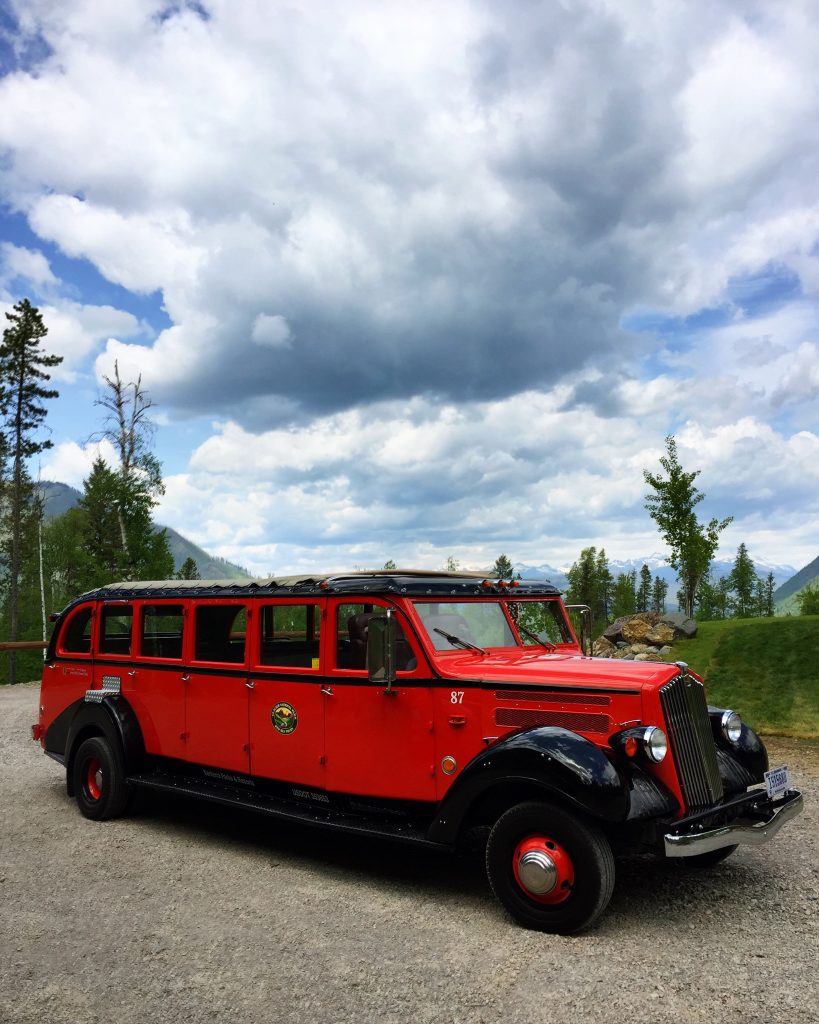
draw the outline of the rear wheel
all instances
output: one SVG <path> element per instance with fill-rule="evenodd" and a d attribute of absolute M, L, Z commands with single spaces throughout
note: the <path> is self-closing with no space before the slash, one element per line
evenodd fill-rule
<path fill-rule="evenodd" d="M 78 807 L 84 816 L 93 820 L 105 820 L 119 816 L 124 810 L 129 796 L 120 754 L 104 737 L 96 736 L 85 740 L 80 745 L 75 756 L 72 769 L 73 786 Z"/>
<path fill-rule="evenodd" d="M 614 862 L 608 841 L 596 825 L 549 803 L 529 802 L 514 806 L 498 819 L 489 836 L 486 853 L 487 874 L 494 893 L 514 919 L 527 928 L 560 934 L 571 934 L 590 926 L 602 914 L 610 899 L 614 882 Z"/>

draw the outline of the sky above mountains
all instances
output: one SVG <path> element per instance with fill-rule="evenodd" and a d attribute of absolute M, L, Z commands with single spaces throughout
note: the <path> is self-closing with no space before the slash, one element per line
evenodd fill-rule
<path fill-rule="evenodd" d="M 730 555 L 743 540 L 758 560 L 803 565 L 819 552 L 819 194 L 819 83 L 815 71 L 819 26 L 815 3 L 597 2 L 327 2 L 319 3 L 0 0 L 0 307 L 28 295 L 45 314 L 48 349 L 64 356 L 48 416 L 54 445 L 33 472 L 80 487 L 97 447 L 99 381 L 117 359 L 123 375 L 142 377 L 157 406 L 157 447 L 168 485 L 157 516 L 207 549 L 262 573 L 397 563 L 437 568 L 450 554 L 466 565 L 488 565 L 502 551 L 518 562 L 566 564 L 592 543 L 621 560 L 658 550 L 658 536 L 643 506 L 643 468 L 657 470 L 665 435 L 675 433 L 684 466 L 701 469 L 704 517 L 734 515 L 722 547 Z"/>

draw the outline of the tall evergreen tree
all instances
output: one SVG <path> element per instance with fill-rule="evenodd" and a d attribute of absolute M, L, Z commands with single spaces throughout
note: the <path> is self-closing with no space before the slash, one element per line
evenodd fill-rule
<path fill-rule="evenodd" d="M 748 617 L 755 613 L 755 599 L 757 578 L 753 561 L 748 554 L 746 545 L 742 542 L 739 546 L 732 570 L 728 578 L 731 589 L 734 595 L 733 605 L 737 616 L 741 618 Z"/>
<path fill-rule="evenodd" d="M 763 615 L 767 617 L 773 617 L 775 613 L 775 608 L 774 593 L 776 589 L 775 582 L 775 578 L 773 572 L 769 572 L 766 578 L 764 586 L 764 598 Z"/>
<path fill-rule="evenodd" d="M 651 610 L 659 614 L 663 614 L 666 609 L 665 604 L 668 587 L 668 583 L 659 575 L 654 577 L 652 588 Z"/>
<path fill-rule="evenodd" d="M 181 580 L 199 580 L 201 577 L 197 563 L 190 555 L 183 563 L 177 574 L 177 578 Z"/>
<path fill-rule="evenodd" d="M 500 580 L 512 580 L 514 577 L 514 568 L 512 562 L 505 554 L 501 554 L 496 560 L 491 571 L 492 576 Z"/>
<path fill-rule="evenodd" d="M 569 603 L 586 604 L 591 608 L 593 619 L 605 624 L 608 620 L 612 585 L 613 581 L 604 548 L 599 551 L 593 546 L 582 550 L 579 558 L 568 571 L 567 576 L 569 586 L 567 597 Z"/>
<path fill-rule="evenodd" d="M 706 526 L 698 521 L 695 509 L 705 496 L 693 483 L 701 471 L 685 472 L 680 464 L 674 437 L 666 437 L 666 455 L 660 458 L 660 464 L 667 474 L 666 478 L 645 470 L 643 476 L 651 491 L 645 498 L 645 506 L 670 550 L 670 563 L 677 571 L 681 586 L 681 609 L 689 616 L 693 615 L 695 596 L 701 581 L 707 574 L 718 544 L 720 534 L 732 520 L 732 516 L 722 520 L 712 518 Z"/>
<path fill-rule="evenodd" d="M 633 614 L 637 609 L 636 580 L 636 570 L 630 572 L 619 574 L 615 582 L 612 593 L 612 600 L 611 615 L 615 619 L 621 616 Z"/>
<path fill-rule="evenodd" d="M 26 298 L 5 315 L 10 324 L 4 331 L 0 352 L 0 402 L 7 438 L 5 447 L 11 462 L 11 480 L 8 489 L 8 598 L 9 640 L 16 641 L 19 636 L 20 619 L 19 612 L 21 575 L 24 553 L 23 540 L 27 522 L 32 512 L 32 487 L 27 468 L 28 459 L 53 446 L 50 440 L 36 437 L 46 415 L 44 401 L 58 397 L 58 392 L 45 386 L 51 377 L 47 370 L 61 364 L 62 357 L 44 354 L 39 345 L 47 333 L 41 314 Z M 16 651 L 9 651 L 9 683 L 16 683 L 17 673 Z"/>
<path fill-rule="evenodd" d="M 640 583 L 636 593 L 636 612 L 644 612 L 650 610 L 652 586 L 652 577 L 648 565 L 644 563 L 641 568 L 640 573 Z"/>

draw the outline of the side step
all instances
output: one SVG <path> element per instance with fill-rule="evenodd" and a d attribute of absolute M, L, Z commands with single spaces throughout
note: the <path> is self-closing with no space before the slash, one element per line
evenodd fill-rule
<path fill-rule="evenodd" d="M 426 839 L 424 830 L 403 816 L 381 815 L 318 805 L 280 795 L 254 790 L 250 791 L 223 783 L 180 775 L 158 769 L 154 771 L 129 775 L 126 781 L 137 788 L 202 799 L 225 806 L 249 810 L 292 823 L 333 829 L 351 834 L 368 835 L 441 849 L 441 844 Z"/>

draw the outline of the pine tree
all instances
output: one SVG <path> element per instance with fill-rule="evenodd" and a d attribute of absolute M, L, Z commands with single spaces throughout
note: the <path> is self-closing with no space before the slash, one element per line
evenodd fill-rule
<path fill-rule="evenodd" d="M 51 376 L 45 371 L 59 365 L 63 357 L 43 354 L 39 343 L 48 333 L 38 309 L 32 306 L 28 299 L 22 299 L 6 317 L 10 324 L 4 331 L 0 354 L 0 405 L 7 433 L 6 450 L 12 462 L 12 475 L 8 495 L 8 595 L 9 639 L 16 642 L 20 634 L 20 585 L 24 554 L 23 541 L 28 519 L 31 515 L 33 490 L 27 468 L 28 459 L 53 446 L 50 440 L 37 440 L 36 435 L 46 416 L 44 401 L 58 397 L 58 392 L 44 386 Z M 17 659 L 15 651 L 10 651 L 8 679 L 11 684 L 17 680 Z"/>
<path fill-rule="evenodd" d="M 621 616 L 634 614 L 637 609 L 636 589 L 636 570 L 626 574 L 619 574 L 615 582 L 612 594 L 612 602 L 611 615 L 615 619 Z"/>
<path fill-rule="evenodd" d="M 659 459 L 667 478 L 644 471 L 644 479 L 653 491 L 645 496 L 647 512 L 656 523 L 670 550 L 670 563 L 677 571 L 681 585 L 680 602 L 683 611 L 689 616 L 693 616 L 695 596 L 701 581 L 707 574 L 718 544 L 720 534 L 732 520 L 732 516 L 720 521 L 714 518 L 706 525 L 700 524 L 695 513 L 695 506 L 705 497 L 693 484 L 700 471 L 686 473 L 680 465 L 674 436 L 667 436 L 666 441 L 667 454 Z"/>
<path fill-rule="evenodd" d="M 183 563 L 177 574 L 177 579 L 184 580 L 199 580 L 201 577 L 196 561 L 190 555 Z"/>
<path fill-rule="evenodd" d="M 744 618 L 754 614 L 755 594 L 757 578 L 753 561 L 748 554 L 745 543 L 741 543 L 738 548 L 733 568 L 728 578 L 730 587 L 734 594 L 733 606 L 738 617 Z"/>
<path fill-rule="evenodd" d="M 648 565 L 644 563 L 641 568 L 640 573 L 640 585 L 636 592 L 636 611 L 641 612 L 648 611 L 651 603 L 652 581 L 651 573 Z"/>
<path fill-rule="evenodd" d="M 762 614 L 767 617 L 773 617 L 775 613 L 775 608 L 774 593 L 776 588 L 775 583 L 775 578 L 773 572 L 769 572 L 766 578 L 764 588 L 764 609 Z"/>
<path fill-rule="evenodd" d="M 608 622 L 611 591 L 613 581 L 604 548 L 598 554 L 597 547 L 593 546 L 582 550 L 579 558 L 568 571 L 567 578 L 569 586 L 567 596 L 568 603 L 585 604 L 591 608 L 593 619 L 604 624 Z"/>
<path fill-rule="evenodd" d="M 651 610 L 659 614 L 663 614 L 666 610 L 665 605 L 668 587 L 667 582 L 658 574 L 654 579 L 652 587 Z"/>
<path fill-rule="evenodd" d="M 514 567 L 511 561 L 505 554 L 501 554 L 496 560 L 489 574 L 498 580 L 512 580 L 514 577 Z"/>

